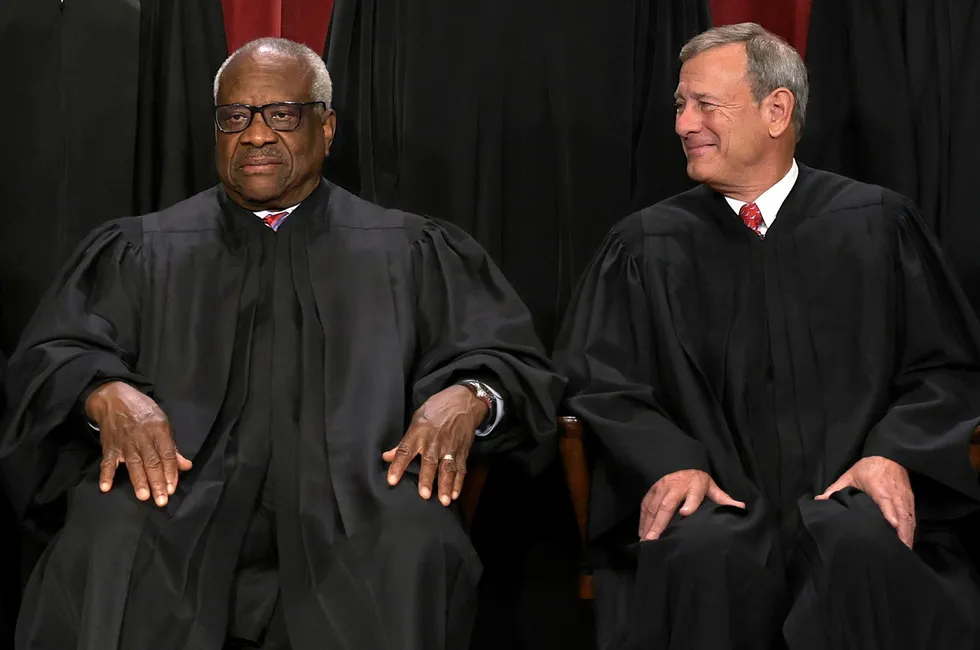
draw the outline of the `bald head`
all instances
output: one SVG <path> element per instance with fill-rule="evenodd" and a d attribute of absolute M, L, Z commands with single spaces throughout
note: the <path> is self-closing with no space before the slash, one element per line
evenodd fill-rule
<path fill-rule="evenodd" d="M 310 78 L 310 100 L 324 102 L 329 110 L 332 100 L 332 83 L 326 67 L 321 57 L 305 45 L 284 38 L 266 37 L 246 43 L 229 56 L 219 69 L 215 77 L 213 88 L 214 101 L 217 105 L 222 81 L 228 69 L 245 60 L 268 59 L 275 58 L 296 61 Z"/>

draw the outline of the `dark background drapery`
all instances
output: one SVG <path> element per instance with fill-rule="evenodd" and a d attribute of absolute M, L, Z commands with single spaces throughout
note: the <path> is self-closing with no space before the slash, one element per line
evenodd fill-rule
<path fill-rule="evenodd" d="M 753 20 L 782 35 L 808 57 L 814 93 L 800 160 L 900 190 L 919 202 L 978 306 L 980 290 L 972 248 L 980 237 L 969 196 L 980 138 L 974 115 L 980 112 L 980 75 L 973 71 L 980 42 L 978 0 L 851 3 L 839 0 L 756 0 L 639 0 L 616 4 L 582 0 L 494 1 L 312 0 L 7 0 L 0 2 L 0 54 L 9 65 L 0 92 L 0 115 L 19 144 L 0 157 L 0 178 L 10 224 L 0 244 L 0 351 L 9 353 L 46 285 L 85 232 L 108 219 L 162 208 L 214 183 L 210 78 L 228 51 L 257 36 L 278 35 L 306 43 L 326 57 L 335 80 L 341 131 L 326 171 L 332 179 L 372 200 L 449 219 L 465 227 L 487 247 L 533 310 L 540 335 L 548 344 L 579 273 L 609 226 L 628 212 L 688 187 L 671 122 L 677 50 L 685 39 L 709 25 Z M 486 566 L 474 647 L 591 647 L 587 608 L 574 599 L 579 545 L 558 466 L 531 482 L 502 465 L 493 468 L 472 534 Z M 0 647 L 5 647 L 20 586 L 18 558 L 8 557 L 0 568 Z M 9 539 L 17 534 L 0 507 Z"/>

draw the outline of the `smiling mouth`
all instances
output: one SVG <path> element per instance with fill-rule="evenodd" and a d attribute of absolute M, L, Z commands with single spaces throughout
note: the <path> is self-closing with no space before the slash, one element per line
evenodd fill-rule
<path fill-rule="evenodd" d="M 685 147 L 685 152 L 689 155 L 700 155 L 705 153 L 709 150 L 715 146 L 712 144 L 703 144 L 701 145 L 693 146 L 689 146 Z"/>

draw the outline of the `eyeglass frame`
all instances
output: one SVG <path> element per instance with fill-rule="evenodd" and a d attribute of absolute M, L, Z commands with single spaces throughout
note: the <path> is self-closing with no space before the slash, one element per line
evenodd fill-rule
<path fill-rule="evenodd" d="M 275 102 L 259 106 L 236 103 L 218 105 L 214 106 L 213 117 L 216 128 L 222 133 L 229 134 L 237 134 L 242 133 L 248 130 L 253 122 L 256 114 L 261 113 L 267 108 L 275 106 L 296 106 L 303 107 L 315 105 L 320 105 L 324 111 L 328 110 L 326 102 L 322 101 L 288 102 Z M 249 119 L 244 128 L 236 131 L 229 131 L 222 129 L 219 123 L 217 114 L 219 109 L 227 107 L 238 107 L 248 109 L 250 113 Z M 297 125 L 290 129 L 278 129 L 270 125 L 263 113 L 263 121 L 267 127 L 277 132 L 291 132 L 296 130 L 302 125 L 303 115 L 303 111 L 301 111 Z"/>

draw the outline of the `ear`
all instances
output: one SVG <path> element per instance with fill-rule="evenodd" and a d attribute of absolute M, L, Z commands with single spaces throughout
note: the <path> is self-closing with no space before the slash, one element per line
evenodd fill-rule
<path fill-rule="evenodd" d="M 763 100 L 763 115 L 766 121 L 770 138 L 779 138 L 790 129 L 792 122 L 792 116 L 795 105 L 795 97 L 787 88 L 778 88 Z"/>
<path fill-rule="evenodd" d="M 336 124 L 336 112 L 329 108 L 327 115 L 323 122 L 324 148 L 324 157 L 329 156 L 330 149 L 335 136 Z"/>

